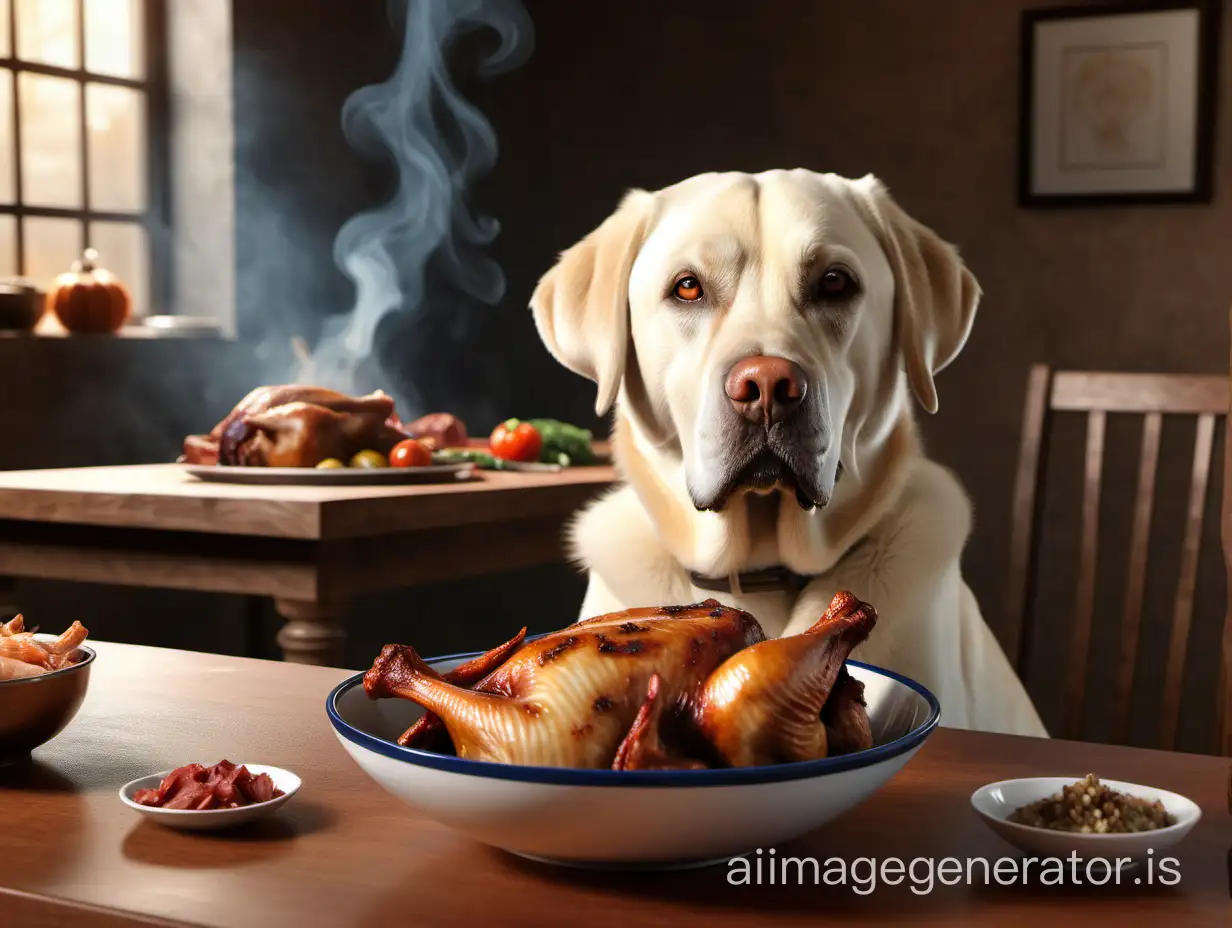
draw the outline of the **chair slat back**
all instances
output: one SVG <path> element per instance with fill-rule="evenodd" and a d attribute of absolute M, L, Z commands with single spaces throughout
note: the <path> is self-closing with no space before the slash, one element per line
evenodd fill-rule
<path fill-rule="evenodd" d="M 1137 656 L 1155 485 L 1162 426 L 1162 413 L 1150 412 L 1144 417 L 1141 452 L 1130 546 L 1128 585 L 1124 607 L 1122 647 L 1117 670 L 1115 701 L 1114 738 L 1123 743 L 1128 737 L 1130 699 Z"/>
<path fill-rule="evenodd" d="M 1232 380 L 1218 375 L 1182 375 L 1057 371 L 1037 364 L 1029 374 L 1013 503 L 1006 615 L 1017 633 L 1017 667 L 1026 680 L 1033 637 L 1040 522 L 1043 508 L 1042 481 L 1049 449 L 1050 426 L 1054 412 L 1085 413 L 1086 425 L 1079 558 L 1065 680 L 1064 736 L 1080 738 L 1090 653 L 1100 546 L 1100 511 L 1108 415 L 1141 414 L 1142 423 L 1135 498 L 1129 542 L 1127 585 L 1121 619 L 1113 698 L 1113 738 L 1121 743 L 1128 739 L 1132 691 L 1138 654 L 1164 416 L 1180 415 L 1197 417 L 1179 573 L 1173 601 L 1158 746 L 1175 749 L 1185 668 L 1192 628 L 1197 574 L 1217 419 L 1227 417 L 1232 395 Z M 1232 661 L 1232 605 L 1224 613 L 1219 676 L 1215 751 L 1232 756 L 1232 680 L 1228 671 Z M 1225 429 L 1224 469 L 1221 532 L 1225 563 L 1232 589 L 1232 430 Z"/>

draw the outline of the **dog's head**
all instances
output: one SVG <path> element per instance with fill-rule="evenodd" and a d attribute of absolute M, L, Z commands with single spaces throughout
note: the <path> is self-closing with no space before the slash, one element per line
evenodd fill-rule
<path fill-rule="evenodd" d="M 842 469 L 856 467 L 860 437 L 883 436 L 900 414 L 902 372 L 920 404 L 931 413 L 938 407 L 933 377 L 957 355 L 968 337 L 981 291 L 954 248 L 904 212 L 874 176 L 856 180 L 798 170 L 748 174 L 705 174 L 654 193 L 634 190 L 601 226 L 568 251 L 540 282 L 531 303 L 541 338 L 562 365 L 598 383 L 597 409 L 602 416 L 620 398 L 624 411 L 658 445 L 678 445 L 692 502 L 698 510 L 721 510 L 736 492 L 787 493 L 807 509 L 828 504 Z"/>

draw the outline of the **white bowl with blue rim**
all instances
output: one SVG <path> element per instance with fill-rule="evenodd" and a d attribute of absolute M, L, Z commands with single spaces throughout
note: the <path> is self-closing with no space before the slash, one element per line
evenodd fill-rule
<path fill-rule="evenodd" d="M 384 788 L 431 819 L 483 843 L 535 860 L 582 867 L 693 866 L 724 862 L 762 848 L 775 847 L 814 830 L 856 806 L 891 779 L 912 758 L 939 723 L 940 707 L 934 695 L 916 681 L 871 665 L 848 660 L 849 672 L 863 683 L 875 746 L 869 750 L 812 761 L 755 767 L 675 771 L 623 771 L 513 765 L 472 760 L 397 745 L 396 738 L 424 712 L 418 705 L 403 699 L 369 700 L 359 672 L 338 685 L 327 698 L 327 713 L 339 741 L 361 769 Z M 436 658 L 428 663 L 443 674 L 475 654 Z"/>

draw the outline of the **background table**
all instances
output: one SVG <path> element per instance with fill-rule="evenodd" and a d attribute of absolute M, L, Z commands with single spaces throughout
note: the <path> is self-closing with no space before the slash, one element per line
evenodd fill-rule
<path fill-rule="evenodd" d="M 199 481 L 174 464 L 0 472 L 0 575 L 271 596 L 285 623 L 277 638 L 287 660 L 320 664 L 340 664 L 345 600 L 363 593 L 557 562 L 564 559 L 563 529 L 568 517 L 616 479 L 609 466 L 569 468 L 557 473 L 483 471 L 477 480 L 438 484 L 334 487 L 229 485 Z"/>
<path fill-rule="evenodd" d="M 104 643 L 85 705 L 69 730 L 37 752 L 34 768 L 0 770 L 0 923 L 7 925 L 106 926 L 177 923 L 224 928 L 415 925 L 604 926 L 653 925 L 675 928 L 820 924 L 982 925 L 1210 926 L 1228 924 L 1232 820 L 1226 810 L 1228 760 L 1117 747 L 939 730 L 896 778 L 855 810 L 789 847 L 791 855 L 845 858 L 984 857 L 990 860 L 1016 853 L 983 825 L 968 804 L 971 791 L 990 780 L 1034 774 L 1081 775 L 1090 771 L 1182 792 L 1200 804 L 1204 817 L 1177 851 L 1182 879 L 1178 886 L 940 886 L 919 896 L 905 883 L 860 895 L 849 886 L 731 886 L 724 866 L 670 873 L 596 873 L 539 865 L 478 845 L 419 816 L 366 778 L 338 745 L 326 719 L 323 700 L 345 671 Z M 211 763 L 223 759 L 283 766 L 303 776 L 304 788 L 278 815 L 232 835 L 176 833 L 142 820 L 115 797 L 129 779 L 192 761 Z"/>

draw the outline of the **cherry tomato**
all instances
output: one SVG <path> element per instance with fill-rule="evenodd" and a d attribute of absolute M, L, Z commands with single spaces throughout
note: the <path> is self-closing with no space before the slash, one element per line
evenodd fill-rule
<path fill-rule="evenodd" d="M 326 458 L 318 463 L 316 466 L 317 469 L 341 469 L 347 467 L 343 462 L 336 458 Z"/>
<path fill-rule="evenodd" d="M 407 439 L 394 446 L 389 455 L 390 466 L 396 468 L 428 466 L 432 461 L 432 454 L 430 449 L 423 443 L 415 439 Z"/>
<path fill-rule="evenodd" d="M 492 432 L 489 442 L 491 452 L 495 457 L 515 462 L 537 462 L 542 446 L 542 437 L 537 429 L 528 422 L 523 422 L 516 419 L 509 419 L 502 423 Z"/>

